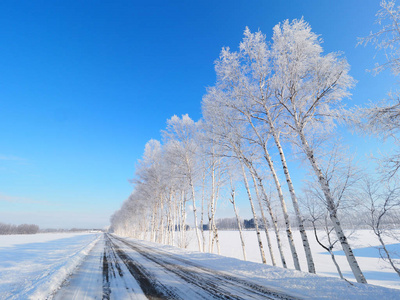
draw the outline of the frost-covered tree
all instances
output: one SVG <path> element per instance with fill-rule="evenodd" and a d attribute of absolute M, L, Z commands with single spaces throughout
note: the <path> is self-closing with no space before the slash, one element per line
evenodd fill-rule
<path fill-rule="evenodd" d="M 341 140 L 332 140 L 324 146 L 324 160 L 320 160 L 322 173 L 329 183 L 331 192 L 335 205 L 338 214 L 352 215 L 357 206 L 358 190 L 358 183 L 361 177 L 359 170 L 354 163 L 352 157 L 341 143 Z M 319 245 L 330 253 L 331 257 L 340 277 L 344 278 L 333 252 L 333 248 L 339 241 L 338 236 L 334 236 L 335 228 L 329 216 L 329 212 L 325 196 L 319 185 L 318 180 L 310 173 L 303 189 L 303 204 L 306 208 L 309 214 L 308 218 L 314 230 L 314 235 Z M 317 229 L 323 230 L 318 233 Z"/>
<path fill-rule="evenodd" d="M 313 199 L 312 193 L 305 193 L 305 199 L 304 204 L 307 208 L 309 212 L 308 218 L 313 228 L 315 238 L 318 244 L 331 255 L 331 258 L 334 264 L 341 279 L 344 279 L 341 269 L 339 265 L 336 260 L 333 250 L 335 245 L 338 241 L 338 238 L 333 238 L 331 233 L 334 229 L 329 222 L 329 216 L 327 212 L 326 207 L 322 205 L 318 202 Z M 325 234 L 326 242 L 323 241 L 317 230 L 323 228 L 323 233 Z"/>
<path fill-rule="evenodd" d="M 378 31 L 372 32 L 367 36 L 363 38 L 359 38 L 358 44 L 362 45 L 373 44 L 377 50 L 383 52 L 387 60 L 383 63 L 376 63 L 374 70 L 377 74 L 378 73 L 386 69 L 390 69 L 392 73 L 396 76 L 400 74 L 400 6 L 396 6 L 396 1 L 392 0 L 388 1 L 384 0 L 379 3 L 381 8 L 376 15 L 376 24 L 380 27 Z"/>
<path fill-rule="evenodd" d="M 135 181 L 141 185 L 142 190 L 145 190 L 148 195 L 149 202 L 152 201 L 153 210 L 152 211 L 152 219 L 151 223 L 152 227 L 152 241 L 162 242 L 164 235 L 164 226 L 165 218 L 164 209 L 165 203 L 164 199 L 165 187 L 163 180 L 162 159 L 162 154 L 161 143 L 156 140 L 150 140 L 145 146 L 143 157 L 137 164 Z"/>
<path fill-rule="evenodd" d="M 360 201 L 366 209 L 367 216 L 366 223 L 372 230 L 377 237 L 381 245 L 380 252 L 382 259 L 388 262 L 395 272 L 400 276 L 400 266 L 394 257 L 396 257 L 388 248 L 385 241 L 391 230 L 397 227 L 399 219 L 400 207 L 400 188 L 398 185 L 391 183 L 385 183 L 378 181 L 374 181 L 366 176 L 363 181 L 362 188 L 359 194 Z"/>
<path fill-rule="evenodd" d="M 180 118 L 175 115 L 168 120 L 167 121 L 167 127 L 163 134 L 164 138 L 171 148 L 170 152 L 170 156 L 176 165 L 180 165 L 178 172 L 180 172 L 185 181 L 186 179 L 189 186 L 192 200 L 193 211 L 195 230 L 198 243 L 198 247 L 199 251 L 202 251 L 201 241 L 198 227 L 197 210 L 196 199 L 195 182 L 198 177 L 198 163 L 197 159 L 198 147 L 196 140 L 196 133 L 198 129 L 198 124 L 195 122 L 186 114 Z"/>
<path fill-rule="evenodd" d="M 218 141 L 221 147 L 225 148 L 226 155 L 237 159 L 238 164 L 242 177 L 249 201 L 254 220 L 255 220 L 256 231 L 261 259 L 262 263 L 266 263 L 265 255 L 257 220 L 257 216 L 251 191 L 247 176 L 246 167 L 246 162 L 251 161 L 252 151 L 247 147 L 248 145 L 243 137 L 244 132 L 246 132 L 245 123 L 241 122 L 237 111 L 230 109 L 224 104 L 226 99 L 223 93 L 214 88 L 210 88 L 207 93 L 203 98 L 202 108 L 205 121 L 205 123 L 214 124 L 213 129 L 213 134 L 218 136 Z"/>
<path fill-rule="evenodd" d="M 209 201 L 207 201 L 209 241 L 209 252 L 213 252 L 214 243 L 217 246 L 218 254 L 220 254 L 220 247 L 218 235 L 218 231 L 215 217 L 218 203 L 220 196 L 221 185 L 223 184 L 226 165 L 226 161 L 224 161 L 224 150 L 219 141 L 218 130 L 217 125 L 210 122 L 203 122 L 199 125 L 201 130 L 198 131 L 197 141 L 200 147 L 199 158 L 203 163 L 199 166 L 203 174 L 203 182 L 202 186 L 203 196 Z"/>
<path fill-rule="evenodd" d="M 239 176 L 237 176 L 238 172 L 239 174 L 237 161 L 233 159 L 230 159 L 230 163 L 228 163 L 229 166 L 227 171 L 229 179 L 230 187 L 230 197 L 229 201 L 231 202 L 234 211 L 240 238 L 242 248 L 243 258 L 246 262 L 246 257 L 245 240 L 242 231 L 242 224 L 238 211 L 236 204 L 236 187 L 239 180 Z"/>
<path fill-rule="evenodd" d="M 22 234 L 35 234 L 39 232 L 39 226 L 34 224 L 28 224 L 14 225 L 10 224 L 0 223 L 0 235 Z"/>
<path fill-rule="evenodd" d="M 260 147 L 276 187 L 285 220 L 287 236 L 291 250 L 295 268 L 299 270 L 300 266 L 296 249 L 294 244 L 290 220 L 279 177 L 268 146 L 270 138 L 277 148 L 295 211 L 307 259 L 308 267 L 310 272 L 315 272 L 315 269 L 307 236 L 305 231 L 301 214 L 281 142 L 282 124 L 278 123 L 278 117 L 282 109 L 276 102 L 271 87 L 271 79 L 273 68 L 273 60 L 264 35 L 260 32 L 252 33 L 246 28 L 243 40 L 240 44 L 240 52 L 234 52 L 227 48 L 222 49 L 220 57 L 216 62 L 217 82 L 215 87 L 225 94 L 227 108 L 234 109 L 240 113 L 242 122 L 248 123 L 249 132 L 245 138 L 250 139 Z M 252 175 L 257 176 L 253 171 Z M 283 261 L 283 266 L 287 264 Z M 262 193 L 265 199 L 266 195 Z"/>
<path fill-rule="evenodd" d="M 273 91 L 270 83 L 273 71 L 272 64 L 273 58 L 267 46 L 265 35 L 260 32 L 252 33 L 246 28 L 243 40 L 240 45 L 242 56 L 249 67 L 250 71 L 247 76 L 254 87 L 253 89 L 247 88 L 247 94 L 254 106 L 256 107 L 252 109 L 252 118 L 260 121 L 267 126 L 268 132 L 272 137 L 275 144 L 278 150 L 281 163 L 292 201 L 296 216 L 307 260 L 309 272 L 315 273 L 315 268 L 310 247 L 304 225 L 297 198 L 282 145 L 281 139 L 282 133 L 282 128 L 279 117 L 281 113 L 281 107 L 277 105 L 276 100 L 273 96 Z M 280 186 L 274 171 L 273 162 L 267 162 L 272 166 L 271 171 L 277 186 Z M 283 199 L 278 187 L 278 195 Z M 265 149 L 266 142 L 262 141 Z M 258 136 L 260 131 L 255 131 Z M 285 217 L 289 216 L 284 212 Z M 260 141 L 264 139 L 259 137 Z"/>
<path fill-rule="evenodd" d="M 393 153 L 386 155 L 380 160 L 382 166 L 381 170 L 384 176 L 389 179 L 396 175 L 400 168 L 400 146 L 399 142 L 400 120 L 400 99 L 398 91 L 389 92 L 387 99 L 371 102 L 368 107 L 358 107 L 351 111 L 351 116 L 352 124 L 356 124 L 359 129 L 365 133 L 373 134 L 384 140 L 390 138 L 394 141 L 397 146 Z M 396 6 L 396 1 L 380 1 L 381 8 L 376 15 L 376 22 L 379 27 L 378 31 L 372 32 L 366 37 L 359 39 L 359 44 L 366 45 L 373 44 L 379 52 L 383 52 L 386 59 L 383 63 L 376 63 L 374 71 L 378 73 L 388 68 L 394 76 L 399 76 L 400 72 L 400 6 Z"/>
<path fill-rule="evenodd" d="M 354 84 L 352 77 L 348 74 L 349 66 L 346 60 L 342 58 L 336 53 L 322 54 L 321 40 L 311 29 L 310 25 L 302 20 L 286 21 L 275 26 L 273 30 L 273 42 L 272 49 L 274 57 L 274 75 L 273 82 L 275 95 L 285 113 L 285 124 L 292 133 L 294 142 L 298 145 L 305 155 L 313 170 L 324 196 L 331 220 L 356 280 L 361 283 L 367 283 L 344 233 L 338 217 L 337 210 L 329 181 L 324 174 L 322 169 L 321 158 L 314 143 L 316 139 L 321 138 L 335 126 L 334 122 L 342 99 L 350 95 L 349 90 Z"/>

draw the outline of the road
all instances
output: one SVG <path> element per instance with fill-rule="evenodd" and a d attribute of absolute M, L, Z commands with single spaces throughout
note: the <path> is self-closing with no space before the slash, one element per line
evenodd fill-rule
<path fill-rule="evenodd" d="M 54 296 L 55 299 L 177 299 L 299 299 L 289 295 L 238 277 L 232 274 L 211 269 L 194 263 L 189 260 L 163 250 L 130 241 L 108 234 L 104 234 L 77 271 L 68 279 Z"/>

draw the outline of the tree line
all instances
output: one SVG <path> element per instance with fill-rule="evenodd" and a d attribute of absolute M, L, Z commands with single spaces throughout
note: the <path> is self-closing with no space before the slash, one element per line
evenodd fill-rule
<path fill-rule="evenodd" d="M 399 188 L 397 179 L 400 162 L 397 146 L 395 154 L 380 158 L 379 175 L 370 176 L 357 165 L 341 140 L 338 125 L 355 128 L 358 133 L 372 134 L 398 142 L 400 102 L 396 94 L 385 101 L 351 109 L 345 109 L 345 101 L 356 82 L 349 73 L 350 66 L 340 53 L 323 53 L 322 40 L 303 19 L 278 23 L 273 29 L 272 38 L 269 42 L 261 31 L 252 32 L 247 28 L 237 51 L 224 47 L 215 63 L 216 84 L 208 89 L 202 100 L 202 119 L 194 122 L 188 115 L 170 117 L 162 134 L 162 141 L 150 140 L 145 146 L 143 157 L 137 163 L 132 194 L 111 218 L 111 230 L 119 234 L 182 247 L 187 247 L 187 217 L 190 212 L 199 251 L 219 253 L 218 223 L 215 218 L 219 201 L 231 202 L 240 236 L 244 260 L 246 257 L 246 248 L 242 233 L 243 224 L 236 205 L 236 194 L 244 192 L 249 204 L 262 263 L 267 263 L 266 252 L 272 265 L 279 259 L 283 267 L 287 268 L 287 260 L 292 259 L 295 269 L 300 270 L 299 256 L 293 238 L 293 228 L 299 230 L 309 273 L 316 273 L 316 268 L 312 255 L 306 225 L 314 229 L 313 234 L 322 247 L 330 252 L 334 263 L 333 246 L 340 243 L 356 280 L 361 283 L 367 283 L 342 227 L 342 219 L 349 219 L 353 213 L 363 211 L 364 221 L 376 234 L 392 267 L 400 274 L 384 244 L 385 230 L 399 224 Z M 393 53 L 388 62 L 377 69 L 390 68 L 396 76 L 399 53 L 394 51 L 400 33 L 395 24 L 400 18 L 399 8 L 395 7 L 394 1 L 383 1 L 377 17 L 389 22 L 380 30 L 359 42 L 372 43 Z M 306 169 L 308 174 L 301 188 L 295 188 L 292 178 L 294 168 L 288 162 L 288 158 Z M 290 259 L 283 254 L 282 238 L 287 238 L 290 249 Z M 316 228 L 323 228 L 329 244 L 323 244 Z M 278 254 L 272 249 L 271 234 L 275 236 Z M 261 239 L 262 230 L 268 240 L 265 246 Z"/>
<path fill-rule="evenodd" d="M 28 224 L 14 225 L 10 224 L 0 223 L 0 235 L 4 235 L 21 234 L 35 234 L 39 232 L 39 226 L 34 224 Z"/>

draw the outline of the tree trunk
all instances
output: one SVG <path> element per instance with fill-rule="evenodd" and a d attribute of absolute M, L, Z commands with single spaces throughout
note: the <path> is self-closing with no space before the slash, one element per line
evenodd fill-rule
<path fill-rule="evenodd" d="M 251 176 L 253 181 L 255 192 L 256 190 L 256 196 L 258 200 L 259 208 L 260 210 L 266 236 L 271 259 L 273 267 L 274 266 L 276 266 L 276 263 L 275 258 L 273 252 L 272 246 L 268 230 L 268 224 L 264 214 L 264 210 L 262 204 L 261 199 L 258 188 L 254 173 L 252 171 L 251 167 L 248 167 L 250 171 Z"/>
<path fill-rule="evenodd" d="M 170 190 L 168 201 L 168 240 L 168 244 L 172 246 L 173 246 L 173 234 L 174 230 L 173 225 L 173 215 L 174 207 L 172 199 L 173 192 Z"/>
<path fill-rule="evenodd" d="M 395 266 L 393 261 L 388 250 L 387 251 L 386 245 L 383 240 L 380 232 L 377 232 L 376 235 L 377 235 L 380 242 L 382 246 L 388 260 L 390 264 L 397 274 L 399 277 L 400 275 L 400 269 Z"/>
<path fill-rule="evenodd" d="M 181 200 L 180 204 L 181 216 L 180 228 L 181 238 L 180 247 L 183 248 L 187 248 L 185 247 L 186 243 L 186 201 L 183 189 L 181 192 Z"/>
<path fill-rule="evenodd" d="M 332 196 L 328 182 L 321 170 L 315 159 L 313 151 L 309 145 L 304 134 L 302 130 L 297 130 L 299 135 L 306 155 L 311 164 L 314 171 L 318 179 L 321 188 L 324 194 L 328 210 L 338 238 L 341 244 L 347 260 L 358 283 L 364 283 L 368 283 L 367 282 L 360 268 L 351 248 L 343 231 L 339 220 L 337 216 L 337 209 Z"/>
<path fill-rule="evenodd" d="M 267 205 L 268 211 L 270 215 L 272 222 L 273 222 L 274 230 L 276 237 L 278 248 L 280 254 L 282 265 L 285 269 L 287 266 L 284 254 L 278 227 L 277 220 L 273 212 L 271 205 L 271 203 L 263 185 L 262 180 L 258 175 L 255 169 L 253 168 L 254 173 L 257 177 L 265 202 Z"/>
<path fill-rule="evenodd" d="M 154 206 L 156 207 L 154 207 L 152 212 L 151 227 L 151 237 L 150 235 L 151 242 L 155 242 L 156 236 L 156 223 L 155 218 L 156 220 L 156 215 L 157 205 Z"/>
<path fill-rule="evenodd" d="M 239 231 L 240 238 L 241 242 L 243 255 L 243 258 L 246 262 L 246 255 L 244 238 L 243 237 L 241 224 L 239 216 L 236 208 L 235 199 L 235 191 L 232 187 L 231 193 L 231 202 L 233 205 L 234 210 L 236 218 Z M 232 182 L 231 185 L 232 186 Z"/>
<path fill-rule="evenodd" d="M 315 273 L 315 266 L 312 255 L 311 250 L 306 232 L 304 226 L 303 220 L 294 188 L 289 172 L 282 146 L 281 146 L 279 137 L 276 131 L 271 117 L 268 109 L 264 106 L 267 114 L 268 122 L 274 138 L 274 140 L 279 152 L 282 166 L 288 186 L 292 201 L 296 216 L 299 228 L 300 233 L 302 238 L 302 241 L 306 256 L 308 268 L 309 273 Z"/>
<path fill-rule="evenodd" d="M 215 223 L 214 212 L 215 192 L 215 172 L 214 157 L 213 155 L 212 159 L 211 180 L 211 190 L 210 209 L 210 217 L 209 228 L 210 232 L 212 231 L 211 251 L 213 252 L 214 247 L 215 233 L 215 227 L 216 229 Z"/>
<path fill-rule="evenodd" d="M 332 250 L 331 250 L 333 246 L 329 237 L 329 231 L 325 226 L 325 230 L 327 234 L 328 238 L 329 247 L 327 247 L 321 243 L 318 237 L 316 228 L 315 221 L 312 221 L 314 233 L 314 235 L 318 244 L 323 248 L 330 253 L 331 257 L 332 260 L 334 264 L 341 279 L 344 279 L 343 275 L 339 266 L 335 258 L 335 256 Z"/>
<path fill-rule="evenodd" d="M 197 211 L 196 207 L 195 194 L 194 185 L 191 176 L 190 177 L 190 183 L 192 195 L 193 205 L 193 210 L 195 227 L 196 235 L 198 243 L 198 249 L 201 253 L 202 250 L 200 237 L 198 227 L 197 215 L 196 211 Z"/>
<path fill-rule="evenodd" d="M 253 215 L 255 226 L 257 236 L 259 247 L 262 263 L 266 264 L 265 253 L 264 255 L 263 245 L 261 239 L 261 237 L 258 226 L 258 222 L 257 217 L 253 203 L 249 185 L 247 179 L 246 173 L 244 167 L 242 159 L 240 160 L 241 164 L 241 167 L 244 181 L 246 190 L 247 192 Z"/>
<path fill-rule="evenodd" d="M 160 196 L 160 223 L 159 228 L 160 226 L 159 232 L 158 243 L 164 243 L 164 200 L 161 194 Z"/>
<path fill-rule="evenodd" d="M 287 236 L 291 251 L 294 263 L 295 269 L 297 270 L 301 270 L 298 257 L 293 238 L 289 217 L 287 210 L 286 204 L 284 200 L 282 189 L 271 158 L 265 144 L 264 145 L 264 156 L 267 161 L 269 167 L 271 171 L 275 184 L 281 204 L 282 210 L 284 216 Z"/>
<path fill-rule="evenodd" d="M 205 184 L 206 172 L 206 168 L 204 165 L 204 170 L 202 182 L 202 190 L 201 209 L 201 216 L 200 225 L 202 240 L 202 252 L 205 252 L 205 243 L 204 224 L 204 207 L 205 189 Z"/>
<path fill-rule="evenodd" d="M 253 130 L 257 136 L 260 145 L 262 146 L 264 154 L 264 158 L 266 159 L 267 163 L 273 177 L 277 192 L 280 200 L 283 213 L 285 221 L 287 237 L 289 242 L 290 247 L 294 264 L 296 270 L 301 270 L 299 262 L 297 253 L 294 242 L 288 213 L 287 212 L 286 204 L 284 199 L 282 189 L 277 175 L 275 169 L 272 159 L 268 151 L 266 143 L 260 135 L 257 129 L 253 123 L 250 115 L 246 114 L 247 119 Z"/>
<path fill-rule="evenodd" d="M 218 235 L 218 231 L 216 226 L 215 217 L 217 198 L 218 192 L 219 194 L 218 188 L 216 188 L 215 171 L 215 165 L 214 156 L 213 154 L 212 172 L 211 170 L 212 182 L 211 198 L 210 205 L 211 229 L 210 227 L 209 230 L 212 230 L 213 235 L 212 242 L 212 249 L 213 251 L 214 240 L 215 242 L 217 247 L 217 251 L 219 255 L 220 253 L 220 248 Z"/>

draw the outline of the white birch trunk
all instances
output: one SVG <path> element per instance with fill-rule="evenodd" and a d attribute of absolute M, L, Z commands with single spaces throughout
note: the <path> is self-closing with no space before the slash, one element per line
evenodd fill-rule
<path fill-rule="evenodd" d="M 184 249 L 186 237 L 185 233 L 186 229 L 185 218 L 186 220 L 186 213 L 185 204 L 186 206 L 184 192 L 182 189 L 181 193 L 180 208 L 180 223 L 179 227 L 180 235 L 180 247 Z"/>
<path fill-rule="evenodd" d="M 191 176 L 190 175 L 189 181 L 191 188 L 192 196 L 193 210 L 195 227 L 196 235 L 198 243 L 198 249 L 201 253 L 202 250 L 200 237 L 198 228 L 197 213 L 196 202 L 194 186 L 193 181 Z"/>
<path fill-rule="evenodd" d="M 235 200 L 235 191 L 232 187 L 231 194 L 231 203 L 232 203 L 236 218 L 239 231 L 239 234 L 241 242 L 243 257 L 243 258 L 246 262 L 246 255 L 245 244 L 243 236 L 241 224 L 239 216 L 237 210 Z"/>
<path fill-rule="evenodd" d="M 156 227 L 155 222 L 156 224 L 155 220 L 156 216 L 155 217 L 156 212 L 156 208 L 153 208 L 152 214 L 151 225 L 151 233 L 150 240 L 153 242 L 155 242 L 156 234 Z"/>
<path fill-rule="evenodd" d="M 267 205 L 268 211 L 270 215 L 272 222 L 273 222 L 274 230 L 281 259 L 282 265 L 285 269 L 287 266 L 284 254 L 281 240 L 279 232 L 279 229 L 276 217 L 275 216 L 272 209 L 270 200 L 266 192 L 263 184 L 262 183 L 262 179 L 259 177 L 254 168 L 253 169 L 257 177 L 264 199 Z"/>
<path fill-rule="evenodd" d="M 290 224 L 289 216 L 287 212 L 286 204 L 284 199 L 282 189 L 271 157 L 268 151 L 266 143 L 260 135 L 257 129 L 254 125 L 250 115 L 246 114 L 248 121 L 258 138 L 259 142 L 263 149 L 264 155 L 265 160 L 266 159 L 267 163 L 273 177 L 277 192 L 280 200 L 283 213 L 285 221 L 287 237 L 288 238 L 289 244 L 291 251 L 294 264 L 296 270 L 301 270 L 299 261 L 298 257 L 293 238 L 293 236 Z"/>
<path fill-rule="evenodd" d="M 168 245 L 173 245 L 173 231 L 174 233 L 173 224 L 173 213 L 174 207 L 172 199 L 173 192 L 170 190 L 168 201 L 168 241 Z"/>
<path fill-rule="evenodd" d="M 204 164 L 204 169 L 202 181 L 202 190 L 201 209 L 201 216 L 200 225 L 202 240 L 202 252 L 205 252 L 205 242 L 204 223 L 204 208 L 205 190 L 205 184 L 206 172 L 206 168 Z"/>
<path fill-rule="evenodd" d="M 341 244 L 347 260 L 358 283 L 364 283 L 368 283 L 367 282 L 360 268 L 351 248 L 343 231 L 339 220 L 337 216 L 337 209 L 332 196 L 328 182 L 315 159 L 313 151 L 309 145 L 305 136 L 302 130 L 298 130 L 297 132 L 299 135 L 306 155 L 311 164 L 318 179 L 318 181 L 324 194 L 328 210 L 338 238 Z"/>
<path fill-rule="evenodd" d="M 214 199 L 215 199 L 214 208 L 214 213 L 213 217 L 214 221 L 214 237 L 216 241 L 217 249 L 219 255 L 221 254 L 220 247 L 218 232 L 218 231 L 215 220 L 215 216 L 217 204 L 219 192 L 219 187 L 217 184 L 216 193 Z"/>
<path fill-rule="evenodd" d="M 309 273 L 315 273 L 315 266 L 312 255 L 311 250 L 306 232 L 304 226 L 303 219 L 300 210 L 298 202 L 288 168 L 282 146 L 281 146 L 279 137 L 275 128 L 271 117 L 268 109 L 264 105 L 268 120 L 269 126 L 273 135 L 275 143 L 278 149 L 283 169 L 288 186 L 292 201 L 296 216 L 300 232 L 302 239 L 303 246 L 305 251 L 308 268 Z"/>
<path fill-rule="evenodd" d="M 262 263 L 266 264 L 265 254 L 263 248 L 261 237 L 258 226 L 258 222 L 257 217 L 253 203 L 249 185 L 247 180 L 247 176 L 244 167 L 243 162 L 240 158 L 241 167 L 244 181 L 246 190 L 247 192 L 253 215 L 256 231 L 259 247 Z"/>
<path fill-rule="evenodd" d="M 264 147 L 264 156 L 267 161 L 269 167 L 271 171 L 275 184 L 281 204 L 282 210 L 284 216 L 287 236 L 289 243 L 293 259 L 295 268 L 297 270 L 301 270 L 298 257 L 293 238 L 289 217 L 287 210 L 286 204 L 284 200 L 282 189 L 271 158 L 265 144 L 264 143 L 263 149 Z"/>
<path fill-rule="evenodd" d="M 268 230 L 268 226 L 269 228 L 267 221 L 265 217 L 264 210 L 262 205 L 261 198 L 259 194 L 259 192 L 256 179 L 254 174 L 251 169 L 251 167 L 248 167 L 250 171 L 251 176 L 253 181 L 255 192 L 256 190 L 256 195 L 258 202 L 260 211 L 264 226 L 264 230 L 266 235 L 268 247 L 269 249 L 271 260 L 273 266 L 276 266 L 276 263 L 275 258 L 273 252 L 272 246 Z"/>
<path fill-rule="evenodd" d="M 211 250 L 213 251 L 214 247 L 214 241 L 216 242 L 218 254 L 220 254 L 220 248 L 218 236 L 218 232 L 215 221 L 215 215 L 216 197 L 217 199 L 216 194 L 215 171 L 215 167 L 214 154 L 212 157 L 213 163 L 212 161 L 211 178 L 211 185 L 212 183 L 211 190 L 210 211 L 211 227 L 208 229 L 213 233 Z"/>
<path fill-rule="evenodd" d="M 214 239 L 217 247 L 217 252 L 219 256 L 221 254 L 219 241 L 218 230 L 214 221 L 213 226 L 213 241 Z"/>
<path fill-rule="evenodd" d="M 160 225 L 158 242 L 160 243 L 164 243 L 164 200 L 161 194 L 160 196 Z"/>
<path fill-rule="evenodd" d="M 214 229 L 215 225 L 214 212 L 215 192 L 215 173 L 214 158 L 214 154 L 212 157 L 213 162 L 212 160 L 211 179 L 211 190 L 210 209 L 210 220 L 211 220 L 209 228 L 210 232 L 212 231 L 212 240 L 211 245 L 212 243 L 211 249 L 212 253 L 214 249 L 215 233 Z"/>
<path fill-rule="evenodd" d="M 210 207 L 211 203 L 209 201 L 208 206 L 208 238 L 208 252 L 210 253 L 214 252 L 213 251 L 212 245 L 213 247 L 212 240 L 212 219 L 210 213 Z"/>

